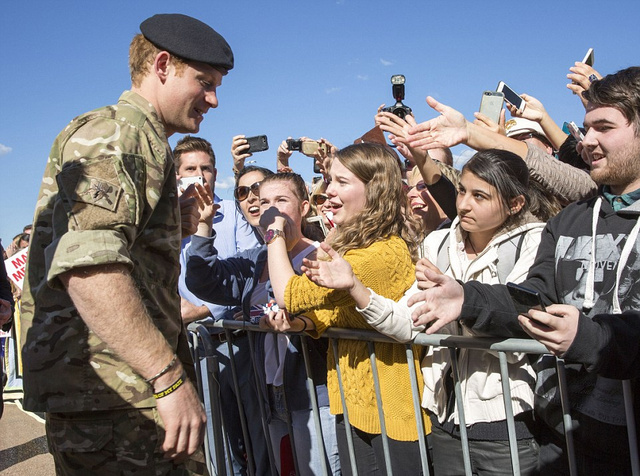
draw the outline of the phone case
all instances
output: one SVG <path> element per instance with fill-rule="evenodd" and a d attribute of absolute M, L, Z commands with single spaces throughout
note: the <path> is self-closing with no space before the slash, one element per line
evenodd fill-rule
<path fill-rule="evenodd" d="M 248 137 L 246 139 L 249 145 L 248 153 L 252 153 L 262 151 L 268 150 L 268 143 L 266 135 L 259 135 L 261 136 Z"/>
<path fill-rule="evenodd" d="M 545 307 L 542 302 L 540 295 L 538 292 L 510 282 L 506 284 L 506 285 L 512 299 L 512 301 L 518 313 L 525 314 L 532 308 L 537 308 L 544 311 Z"/>
<path fill-rule="evenodd" d="M 504 94 L 500 92 L 494 91 L 484 91 L 481 101 L 479 112 L 485 115 L 490 118 L 493 122 L 498 123 L 500 117 L 500 113 L 502 109 L 504 100 Z"/>

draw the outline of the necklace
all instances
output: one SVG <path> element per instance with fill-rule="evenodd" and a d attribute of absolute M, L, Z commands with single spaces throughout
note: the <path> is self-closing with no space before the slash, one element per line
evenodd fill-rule
<path fill-rule="evenodd" d="M 469 244 L 474 254 L 477 256 L 478 254 L 471 240 L 469 235 L 467 235 L 466 240 Z"/>

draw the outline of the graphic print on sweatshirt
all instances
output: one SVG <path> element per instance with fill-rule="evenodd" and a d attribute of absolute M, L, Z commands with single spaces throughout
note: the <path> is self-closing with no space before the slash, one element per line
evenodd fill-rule
<path fill-rule="evenodd" d="M 596 250 L 594 274 L 594 307 L 590 309 L 583 308 L 591 259 L 592 235 L 584 235 L 576 237 L 560 236 L 556 244 L 555 257 L 555 282 L 557 294 L 563 304 L 569 304 L 576 307 L 589 317 L 599 314 L 613 312 L 613 295 L 616 283 L 616 272 L 627 237 L 627 233 L 604 233 L 596 235 Z M 625 420 L 621 381 L 608 379 L 589 372 L 580 364 L 566 364 L 567 379 L 572 410 L 612 425 L 625 425 Z M 560 402 L 554 358 L 546 356 L 539 360 L 538 377 L 535 392 L 538 398 L 538 404 L 548 422 L 554 424 L 561 421 L 561 416 L 557 412 Z M 619 285 L 618 294 L 622 310 L 633 309 L 640 309 L 640 244 L 636 242 L 624 266 Z"/>

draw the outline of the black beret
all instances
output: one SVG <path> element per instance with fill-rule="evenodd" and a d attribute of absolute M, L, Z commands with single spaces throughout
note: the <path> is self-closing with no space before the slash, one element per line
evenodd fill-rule
<path fill-rule="evenodd" d="M 151 42 L 159 48 L 165 50 L 186 60 L 201 62 L 227 71 L 232 69 L 234 65 L 234 58 L 231 48 L 224 38 L 212 28 L 206 24 L 194 18 L 180 14 L 157 14 L 142 22 L 140 26 L 141 33 Z"/>

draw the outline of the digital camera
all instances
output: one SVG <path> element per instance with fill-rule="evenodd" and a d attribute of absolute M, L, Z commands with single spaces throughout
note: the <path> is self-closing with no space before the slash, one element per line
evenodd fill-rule
<path fill-rule="evenodd" d="M 405 91 L 404 87 L 405 79 L 404 75 L 393 75 L 391 78 L 393 96 L 396 101 L 394 106 L 383 108 L 382 111 L 394 114 L 402 119 L 411 114 L 412 112 L 411 108 L 403 104 L 403 101 L 405 97 Z"/>

